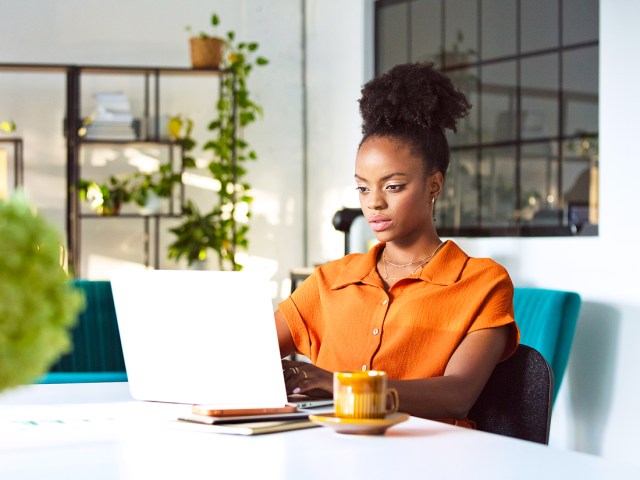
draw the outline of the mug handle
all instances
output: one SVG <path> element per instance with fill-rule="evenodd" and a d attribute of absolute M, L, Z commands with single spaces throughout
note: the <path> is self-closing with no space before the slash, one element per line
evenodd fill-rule
<path fill-rule="evenodd" d="M 390 408 L 385 411 L 385 415 L 390 414 L 396 413 L 398 411 L 399 403 L 399 398 L 397 390 L 394 388 L 389 388 L 387 391 L 387 397 L 391 396 L 392 400 L 391 404 L 393 405 Z"/>

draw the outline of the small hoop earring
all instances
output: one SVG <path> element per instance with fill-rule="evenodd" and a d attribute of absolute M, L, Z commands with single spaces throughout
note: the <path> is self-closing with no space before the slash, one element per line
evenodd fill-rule
<path fill-rule="evenodd" d="M 435 204 L 436 198 L 438 197 L 432 197 L 431 204 Z"/>

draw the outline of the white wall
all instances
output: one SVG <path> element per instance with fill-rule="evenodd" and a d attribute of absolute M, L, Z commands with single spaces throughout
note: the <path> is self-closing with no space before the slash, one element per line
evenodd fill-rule
<path fill-rule="evenodd" d="M 340 256 L 344 250 L 344 235 L 332 227 L 332 218 L 335 212 L 345 206 L 359 206 L 353 179 L 353 167 L 361 125 L 357 101 L 360 95 L 360 89 L 366 78 L 368 63 L 363 53 L 365 49 L 365 3 L 361 0 L 352 1 L 324 0 L 307 0 L 307 69 L 308 179 L 307 189 L 308 203 L 307 216 L 309 265 L 322 263 Z"/>
<path fill-rule="evenodd" d="M 640 17 L 640 3 L 632 0 L 602 0 L 601 5 L 600 154 L 600 236 L 593 238 L 487 239 L 455 239 L 473 256 L 492 256 L 508 268 L 516 285 L 527 285 L 578 291 L 582 296 L 583 304 L 567 373 L 555 409 L 552 427 L 552 445 L 601 455 L 611 459 L 640 464 L 640 444 L 637 440 L 640 423 L 637 409 L 640 404 L 640 350 L 636 347 L 640 333 L 640 263 L 637 247 L 640 236 L 640 218 L 635 207 L 640 171 L 640 159 L 636 143 L 640 102 L 634 83 L 640 76 L 640 68 L 630 53 L 640 42 L 636 19 Z M 321 50 L 325 58 L 340 58 L 341 72 L 335 72 L 325 63 L 308 67 L 319 71 L 320 81 L 333 89 L 309 95 L 310 109 L 324 112 L 315 119 L 320 124 L 310 131 L 310 144 L 321 146 L 314 153 L 323 164 L 312 167 L 325 171 L 324 175 L 311 176 L 309 212 L 317 212 L 321 222 L 314 225 L 315 218 L 310 214 L 309 229 L 312 234 L 310 257 L 317 260 L 340 256 L 342 247 L 325 223 L 330 219 L 329 213 L 338 209 L 352 184 L 353 158 L 359 135 L 345 120 L 355 123 L 357 90 L 356 85 L 362 60 L 354 59 L 341 42 L 357 47 L 363 39 L 362 17 L 352 17 L 347 27 L 338 18 L 324 28 L 324 35 L 315 39 L 308 51 Z M 334 16 L 342 1 L 322 1 L 322 14 Z M 366 0 L 344 6 L 344 18 L 367 5 Z M 342 88 L 337 88 L 338 74 Z"/>
<path fill-rule="evenodd" d="M 114 0 L 107 2 L 95 0 L 31 0 L 27 2 L 0 0 L 0 62 L 170 66 L 189 66 L 188 35 L 184 26 L 191 25 L 195 31 L 210 30 L 210 17 L 214 7 L 221 17 L 221 33 L 235 29 L 238 39 L 259 41 L 261 54 L 270 60 L 270 66 L 256 69 L 250 80 L 250 87 L 257 101 L 264 106 L 264 119 L 248 128 L 245 136 L 259 154 L 259 161 L 251 164 L 248 179 L 254 188 L 255 206 L 250 238 L 253 263 L 273 271 L 276 280 L 287 280 L 289 269 L 302 264 L 302 136 L 302 81 L 301 70 L 302 48 L 302 12 L 300 0 L 248 0 L 211 2 L 184 0 L 177 3 L 166 0 Z M 64 232 L 65 178 L 65 146 L 62 130 L 65 85 L 63 74 L 34 75 L 0 72 L 0 118 L 14 118 L 25 141 L 25 187 L 28 194 L 48 218 Z M 106 278 L 113 265 L 125 262 L 142 263 L 142 222 L 109 219 L 82 221 L 83 250 L 81 275 L 88 278 Z M 212 119 L 218 81 L 212 77 L 174 77 L 161 84 L 163 108 L 170 114 L 183 113 L 193 117 L 197 127 L 195 137 L 203 145 L 208 121 Z M 91 94 L 99 89 L 125 89 L 134 107 L 141 111 L 142 81 L 125 77 L 107 78 L 83 77 L 83 114 L 90 110 Z M 166 246 L 170 237 L 162 235 L 161 268 L 177 268 L 176 264 L 166 259 Z M 102 149 L 105 156 L 121 157 L 114 149 Z M 93 156 L 84 158 L 87 165 L 95 155 L 95 150 L 82 149 Z M 209 154 L 199 151 L 198 156 L 207 158 Z M 207 192 L 193 192 L 203 198 Z"/>

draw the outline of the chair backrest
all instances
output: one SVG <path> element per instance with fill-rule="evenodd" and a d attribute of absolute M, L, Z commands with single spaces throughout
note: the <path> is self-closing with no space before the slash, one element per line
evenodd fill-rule
<path fill-rule="evenodd" d="M 115 381 L 126 381 L 126 373 L 120 338 L 110 282 L 76 279 L 71 281 L 74 286 L 83 292 L 85 299 L 85 309 L 79 316 L 77 324 L 72 331 L 72 351 L 60 358 L 56 364 L 50 369 L 50 373 L 42 379 L 40 383 L 61 383 Z"/>
<path fill-rule="evenodd" d="M 581 304 L 581 297 L 576 293 L 572 292 L 535 288 L 528 288 L 520 287 L 515 289 L 514 296 L 514 303 L 515 319 L 520 329 L 521 335 L 521 343 L 534 348 L 543 355 L 552 368 L 555 380 L 554 399 L 556 398 L 565 373 Z"/>
<path fill-rule="evenodd" d="M 521 344 L 510 358 L 498 364 L 474 406 L 467 417 L 475 422 L 478 430 L 546 444 L 548 443 L 551 414 L 554 377 L 550 366 L 541 354 L 533 348 Z"/>

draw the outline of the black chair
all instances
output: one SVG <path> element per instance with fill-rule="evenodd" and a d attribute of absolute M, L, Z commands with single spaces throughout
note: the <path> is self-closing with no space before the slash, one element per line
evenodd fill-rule
<path fill-rule="evenodd" d="M 548 363 L 540 353 L 533 348 L 520 344 L 514 354 L 507 360 L 497 365 L 482 393 L 469 413 L 468 418 L 475 422 L 478 430 L 545 444 L 548 444 L 553 397 L 553 373 Z"/>

